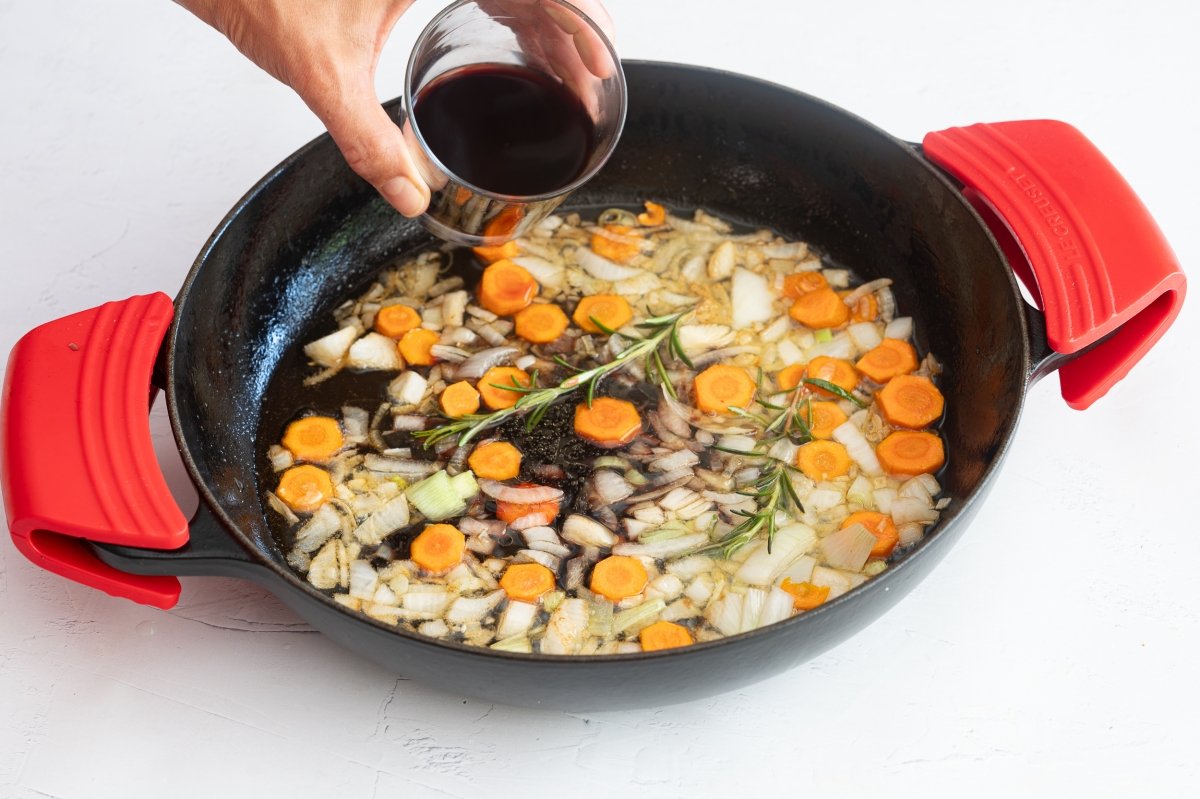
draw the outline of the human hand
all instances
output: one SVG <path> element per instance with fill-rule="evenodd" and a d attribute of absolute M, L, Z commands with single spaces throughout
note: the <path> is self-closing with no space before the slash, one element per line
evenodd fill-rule
<path fill-rule="evenodd" d="M 424 213 L 431 192 L 417 167 L 400 130 L 381 105 L 373 84 L 381 51 L 395 24 L 414 0 L 308 0 L 302 4 L 285 0 L 176 0 L 195 15 L 225 35 L 250 60 L 295 91 L 324 124 L 349 165 L 403 215 L 413 217 Z M 576 84 L 581 68 L 606 78 L 602 44 L 594 31 L 561 12 L 548 0 L 490 0 L 494 15 L 543 56 L 544 63 L 570 84 Z M 599 0 L 575 0 L 574 4 L 612 37 L 612 22 Z M 530 15 L 535 4 L 541 13 Z"/>

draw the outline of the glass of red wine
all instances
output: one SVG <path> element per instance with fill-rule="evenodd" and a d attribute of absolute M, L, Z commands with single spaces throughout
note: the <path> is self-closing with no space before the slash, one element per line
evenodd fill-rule
<path fill-rule="evenodd" d="M 459 0 L 442 11 L 422 32 L 409 60 L 404 99 L 408 113 L 403 125 L 405 138 L 432 193 L 430 207 L 420 221 L 437 236 L 454 244 L 493 246 L 523 235 L 549 215 L 572 191 L 595 175 L 614 150 L 626 117 L 626 84 L 619 60 L 608 38 L 590 18 L 563 0 Z"/>

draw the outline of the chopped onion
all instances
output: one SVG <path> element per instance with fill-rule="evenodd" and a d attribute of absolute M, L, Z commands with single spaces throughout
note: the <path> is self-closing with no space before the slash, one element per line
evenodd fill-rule
<path fill-rule="evenodd" d="M 618 473 L 605 469 L 597 469 L 589 480 L 597 505 L 611 505 L 627 498 L 634 493 L 634 487 Z"/>
<path fill-rule="evenodd" d="M 538 613 L 539 609 L 537 605 L 522 601 L 510 600 L 500 616 L 496 632 L 497 639 L 506 639 L 515 636 L 524 636 L 532 625 Z"/>
<path fill-rule="evenodd" d="M 386 336 L 373 332 L 367 334 L 353 343 L 349 348 L 346 360 L 347 365 L 353 368 L 367 370 L 395 370 L 402 369 L 404 364 L 399 352 L 396 341 Z"/>
<path fill-rule="evenodd" d="M 863 474 L 859 474 L 851 483 L 847 491 L 847 501 L 869 510 L 875 507 L 871 482 Z"/>
<path fill-rule="evenodd" d="M 362 559 L 351 561 L 349 569 L 349 594 L 353 597 L 365 600 L 372 600 L 379 585 L 378 574 L 368 561 Z"/>
<path fill-rule="evenodd" d="M 439 360 L 455 363 L 465 361 L 471 354 L 458 347 L 440 343 L 433 345 L 430 349 L 430 354 L 435 358 Z"/>
<path fill-rule="evenodd" d="M 752 452 L 757 444 L 756 439 L 750 436 L 738 435 L 723 436 L 718 442 L 718 445 L 723 449 L 744 452 Z"/>
<path fill-rule="evenodd" d="M 508 363 L 520 351 L 516 348 L 511 346 L 496 346 L 474 354 L 458 365 L 454 372 L 454 380 L 468 380 L 481 378 L 485 372 L 494 367 Z M 479 332 L 483 336 L 483 328 Z M 499 340 L 505 340 L 502 335 Z"/>
<path fill-rule="evenodd" d="M 355 340 L 358 336 L 358 331 L 352 327 L 344 327 L 304 346 L 304 354 L 318 365 L 326 367 L 333 367 L 341 365 Z"/>
<path fill-rule="evenodd" d="M 801 260 L 807 257 L 809 250 L 806 242 L 777 242 L 765 245 L 761 249 L 764 257 L 768 258 Z"/>
<path fill-rule="evenodd" d="M 810 582 L 815 585 L 829 587 L 830 591 L 828 599 L 832 600 L 848 591 L 857 584 L 851 580 L 852 575 L 846 572 L 822 566 L 818 566 L 814 568 Z"/>
<path fill-rule="evenodd" d="M 843 503 L 844 499 L 843 495 L 838 491 L 827 488 L 815 488 L 806 495 L 802 497 L 804 508 L 819 511 L 829 510 Z"/>
<path fill-rule="evenodd" d="M 614 615 L 612 623 L 612 634 L 617 635 L 625 634 L 632 636 L 655 621 L 667 604 L 660 598 L 648 600 Z"/>
<path fill-rule="evenodd" d="M 405 494 L 400 494 L 393 499 L 386 503 L 377 511 L 369 516 L 354 530 L 353 535 L 358 542 L 364 545 L 377 545 L 387 536 L 408 524 L 410 517 L 407 498 Z"/>
<path fill-rule="evenodd" d="M 771 320 L 774 315 L 774 297 L 765 277 L 743 268 L 736 268 L 733 274 L 731 288 L 731 310 L 733 327 L 737 329 L 747 328 L 753 324 Z"/>
<path fill-rule="evenodd" d="M 447 624 L 441 619 L 430 620 L 419 625 L 418 630 L 421 634 L 436 638 L 441 638 L 446 637 L 450 634 L 450 630 Z"/>
<path fill-rule="evenodd" d="M 819 547 L 826 563 L 835 568 L 857 571 L 861 570 L 877 540 L 874 535 L 861 524 L 856 523 L 828 535 L 820 541 Z"/>
<path fill-rule="evenodd" d="M 643 296 L 655 291 L 661 287 L 661 280 L 656 276 L 647 272 L 642 273 L 630 279 L 614 283 L 612 289 L 614 294 L 625 296 Z"/>
<path fill-rule="evenodd" d="M 913 321 L 911 317 L 898 317 L 887 323 L 884 332 L 884 337 L 893 339 L 904 340 L 911 338 L 913 331 Z"/>
<path fill-rule="evenodd" d="M 448 327 L 454 327 L 461 328 L 464 322 L 464 314 L 468 300 L 468 292 L 459 290 L 447 293 L 444 297 L 442 307 L 443 322 Z"/>
<path fill-rule="evenodd" d="M 852 359 L 856 352 L 854 343 L 847 334 L 839 334 L 828 341 L 815 343 L 806 349 L 803 360 L 810 360 L 821 356 L 844 359 Z"/>
<path fill-rule="evenodd" d="M 863 322 L 850 325 L 847 329 L 848 335 L 859 352 L 865 352 L 879 346 L 882 342 L 882 337 L 876 324 L 871 322 Z"/>
<path fill-rule="evenodd" d="M 881 278 L 861 284 L 844 297 L 845 304 L 852 307 L 861 299 L 866 296 L 887 287 L 891 286 L 893 282 L 890 278 Z"/>
<path fill-rule="evenodd" d="M 920 500 L 909 497 L 899 497 L 891 502 L 889 512 L 895 523 L 899 525 L 910 522 L 929 523 L 937 521 L 939 517 L 939 512 Z"/>
<path fill-rule="evenodd" d="M 804 582 L 810 582 L 814 568 L 818 565 L 815 558 L 809 555 L 804 555 L 798 559 L 780 575 L 780 579 L 785 578 L 795 583 Z"/>
<path fill-rule="evenodd" d="M 320 507 L 304 525 L 297 531 L 296 536 L 295 546 L 303 552 L 310 553 L 321 547 L 341 526 L 341 517 L 330 503 L 326 503 Z"/>
<path fill-rule="evenodd" d="M 411 591 L 401 596 L 401 605 L 404 609 L 432 616 L 443 614 L 454 598 L 453 594 L 445 591 L 434 592 L 424 591 Z"/>
<path fill-rule="evenodd" d="M 437 470 L 437 464 L 430 461 L 422 461 L 409 458 L 392 458 L 368 452 L 364 459 L 364 467 L 370 471 L 383 473 L 398 474 L 407 478 L 419 478 L 427 476 Z"/>
<path fill-rule="evenodd" d="M 524 505 L 562 500 L 563 495 L 562 490 L 548 486 L 537 486 L 515 487 L 490 479 L 482 479 L 478 482 L 483 492 L 489 496 L 501 501 Z"/>
<path fill-rule="evenodd" d="M 602 548 L 610 548 L 617 542 L 617 536 L 608 528 L 591 518 L 580 514 L 571 514 L 564 522 L 562 528 L 562 539 L 581 546 L 594 546 Z"/>
<path fill-rule="evenodd" d="M 898 496 L 898 492 L 895 488 L 885 487 L 883 488 L 878 488 L 873 491 L 873 499 L 878 510 L 883 513 L 890 513 L 892 504 Z"/>
<path fill-rule="evenodd" d="M 612 552 L 618 555 L 641 556 L 656 558 L 670 557 L 689 552 L 709 542 L 708 534 L 698 533 L 651 544 L 620 543 L 613 547 Z"/>
<path fill-rule="evenodd" d="M 671 472 L 696 465 L 699 461 L 699 456 L 694 452 L 688 449 L 683 449 L 650 461 L 648 467 L 650 471 L 661 472 Z"/>
<path fill-rule="evenodd" d="M 280 472 L 292 466 L 294 462 L 294 458 L 291 452 L 287 449 L 277 444 L 273 444 L 268 450 L 268 456 L 272 470 L 275 472 Z"/>
<path fill-rule="evenodd" d="M 428 386 L 428 382 L 425 377 L 414 371 L 409 370 L 402 373 L 389 384 L 388 391 L 389 395 L 400 405 L 416 405 L 422 400 Z"/>
<path fill-rule="evenodd" d="M 514 365 L 518 368 L 524 370 L 528 370 L 537 363 L 537 357 L 533 355 L 525 355 L 515 360 Z"/>
<path fill-rule="evenodd" d="M 561 563 L 560 557 L 547 552 L 535 549 L 522 549 L 518 551 L 519 559 L 523 562 L 531 562 L 538 563 L 556 573 Z"/>
<path fill-rule="evenodd" d="M 870 476 L 877 476 L 883 473 L 882 469 L 871 445 L 856 426 L 849 420 L 834 429 L 831 434 L 835 440 L 846 448 L 848 454 L 864 473 Z"/>
<path fill-rule="evenodd" d="M 684 589 L 684 584 L 681 578 L 672 574 L 664 574 L 651 581 L 646 591 L 647 598 L 659 597 L 668 602 L 681 595 Z"/>
<path fill-rule="evenodd" d="M 735 335 L 731 328 L 725 325 L 717 324 L 688 324 L 679 326 L 678 331 L 679 340 L 686 353 L 690 356 L 709 350 L 725 347 L 734 341 Z"/>
<path fill-rule="evenodd" d="M 518 635 L 491 644 L 490 648 L 495 651 L 527 653 L 532 653 L 532 644 L 526 636 L 522 635 Z"/>
<path fill-rule="evenodd" d="M 731 636 L 742 632 L 741 627 L 744 597 L 737 594 L 728 594 L 723 598 L 708 605 L 705 615 L 711 625 L 724 635 Z"/>
<path fill-rule="evenodd" d="M 296 525 L 299 521 L 299 517 L 271 491 L 265 491 L 267 501 L 270 507 L 282 516 L 288 525 Z"/>
<path fill-rule="evenodd" d="M 897 525 L 897 529 L 900 545 L 906 547 L 917 543 L 923 539 L 924 535 L 924 526 L 915 522 L 909 522 Z"/>
<path fill-rule="evenodd" d="M 548 622 L 546 631 L 540 642 L 540 653 L 564 655 L 575 654 L 582 644 L 590 619 L 588 605 L 584 600 L 576 598 L 562 600 L 554 610 Z"/>
<path fill-rule="evenodd" d="M 766 601 L 766 592 L 756 588 L 750 588 L 743 594 L 742 613 L 739 625 L 739 631 L 744 632 L 754 629 L 759 625 L 759 620 Z"/>
<path fill-rule="evenodd" d="M 496 590 L 482 597 L 472 598 L 461 596 L 453 601 L 446 613 L 446 620 L 452 623 L 466 623 L 478 621 L 482 619 L 506 597 L 504 590 Z"/>
<path fill-rule="evenodd" d="M 523 255 L 512 259 L 512 261 L 528 271 L 539 284 L 547 288 L 556 290 L 562 287 L 565 275 L 565 268 L 561 265 L 553 263 L 543 258 L 531 255 Z"/>
<path fill-rule="evenodd" d="M 398 431 L 412 431 L 425 429 L 428 422 L 428 418 L 423 416 L 400 414 L 393 417 L 393 430 Z"/>
<path fill-rule="evenodd" d="M 809 551 L 817 542 L 816 533 L 810 526 L 794 522 L 777 530 L 769 551 L 765 540 L 756 546 L 735 574 L 735 578 L 750 585 L 765 586 L 772 584 L 795 560 Z"/>
<path fill-rule="evenodd" d="M 521 516 L 509 523 L 509 527 L 518 531 L 523 531 L 530 528 L 544 526 L 550 524 L 554 519 L 548 514 L 540 512 L 535 512 Z"/>
<path fill-rule="evenodd" d="M 778 587 L 773 587 L 767 594 L 766 599 L 758 618 L 757 627 L 763 627 L 787 619 L 792 615 L 794 607 L 794 596 Z"/>
<path fill-rule="evenodd" d="M 707 271 L 708 277 L 714 280 L 723 280 L 733 275 L 736 258 L 736 250 L 733 242 L 723 241 L 714 251 L 707 263 Z"/>
<path fill-rule="evenodd" d="M 574 250 L 574 257 L 577 264 L 593 277 L 599 280 L 611 282 L 626 280 L 645 273 L 644 270 L 620 265 L 597 254 L 588 247 L 579 247 Z"/>

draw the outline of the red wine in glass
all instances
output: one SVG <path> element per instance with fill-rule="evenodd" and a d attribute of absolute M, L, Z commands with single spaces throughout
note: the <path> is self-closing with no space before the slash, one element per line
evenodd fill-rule
<path fill-rule="evenodd" d="M 574 182 L 584 171 L 597 145 L 595 124 L 579 98 L 555 77 L 517 65 L 483 64 L 456 69 L 442 75 L 420 90 L 413 105 L 415 123 L 427 146 L 447 170 L 464 181 L 491 193 L 525 197 L 556 192 Z"/>

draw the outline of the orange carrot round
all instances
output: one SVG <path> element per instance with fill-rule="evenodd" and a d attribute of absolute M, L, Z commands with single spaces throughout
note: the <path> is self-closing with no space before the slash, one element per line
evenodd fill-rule
<path fill-rule="evenodd" d="M 432 354 L 431 349 L 440 339 L 439 334 L 433 331 L 421 328 L 416 328 L 404 333 L 399 343 L 400 353 L 408 365 L 425 366 L 433 365 L 437 360 Z"/>
<path fill-rule="evenodd" d="M 695 642 L 687 628 L 678 624 L 666 621 L 658 621 L 644 628 L 639 635 L 639 640 L 643 651 L 652 651 L 689 646 Z"/>
<path fill-rule="evenodd" d="M 883 416 L 892 426 L 914 429 L 924 428 L 941 417 L 944 409 L 944 399 L 942 394 L 928 378 L 921 376 L 902 375 L 892 378 L 875 396 Z"/>
<path fill-rule="evenodd" d="M 935 472 L 943 466 L 945 461 L 944 447 L 941 439 L 932 433 L 904 430 L 900 430 L 892 433 L 879 444 L 876 451 L 877 458 L 884 470 L 893 475 L 910 477 Z"/>
<path fill-rule="evenodd" d="M 894 377 L 914 371 L 918 365 L 915 350 L 908 342 L 896 339 L 884 339 L 881 344 L 862 355 L 856 365 L 858 370 L 877 383 L 885 383 Z"/>
<path fill-rule="evenodd" d="M 536 563 L 523 563 L 509 566 L 505 571 L 499 582 L 501 587 L 510 599 L 529 602 L 534 602 L 544 594 L 553 589 L 555 585 L 555 575 L 546 566 Z"/>
<path fill-rule="evenodd" d="M 793 607 L 797 610 L 805 611 L 814 609 L 822 604 L 827 600 L 830 590 L 829 586 L 818 586 L 808 582 L 793 583 L 790 579 L 785 578 L 780 586 L 781 589 L 793 596 Z"/>
<path fill-rule="evenodd" d="M 825 440 L 815 440 L 802 445 L 797 454 L 797 466 L 806 476 L 815 481 L 829 480 L 847 474 L 851 465 L 851 460 L 844 446 L 838 442 Z"/>
<path fill-rule="evenodd" d="M 802 295 L 796 299 L 789 311 L 790 316 L 801 324 L 813 329 L 834 328 L 844 324 L 850 319 L 850 310 L 839 296 L 830 288 L 820 288 Z"/>
<path fill-rule="evenodd" d="M 592 295 L 581 299 L 572 317 L 577 326 L 590 333 L 602 333 L 603 329 L 595 324 L 594 319 L 610 330 L 617 330 L 627 324 L 633 317 L 632 309 L 624 298 L 618 295 Z"/>
<path fill-rule="evenodd" d="M 333 491 L 332 481 L 327 471 L 312 465 L 300 465 L 288 469 L 282 474 L 275 493 L 291 509 L 298 512 L 310 513 L 316 510 L 332 497 Z"/>
<path fill-rule="evenodd" d="M 493 263 L 484 269 L 477 290 L 479 302 L 486 309 L 500 316 L 509 316 L 530 305 L 538 290 L 538 285 L 530 273 L 520 266 L 509 260 L 501 260 Z"/>
<path fill-rule="evenodd" d="M 859 382 L 859 374 L 853 365 L 845 360 L 824 356 L 818 356 L 809 362 L 806 369 L 806 377 L 819 379 L 833 384 L 848 392 L 852 392 Z M 831 393 L 816 387 L 811 387 L 814 392 L 823 396 L 832 396 Z"/>
<path fill-rule="evenodd" d="M 747 408 L 753 400 L 755 391 L 755 382 L 744 368 L 726 364 L 716 364 L 698 374 L 694 380 L 694 387 L 697 406 L 701 411 L 719 413 L 730 413 L 730 407 Z"/>
<path fill-rule="evenodd" d="M 473 252 L 483 261 L 488 264 L 493 263 L 497 261 L 514 258 L 520 255 L 520 249 L 515 241 L 509 241 L 499 245 L 474 247 Z"/>
<path fill-rule="evenodd" d="M 647 200 L 644 204 L 645 209 L 644 213 L 638 214 L 637 219 L 639 223 L 644 226 L 655 226 L 662 225 L 666 219 L 666 211 L 664 206 Z"/>
<path fill-rule="evenodd" d="M 525 371 L 515 367 L 503 366 L 498 366 L 490 369 L 478 380 L 477 388 L 485 405 L 492 410 L 499 410 L 512 407 L 523 396 L 522 392 L 502 388 L 508 386 L 528 388 L 531 384 L 530 376 Z"/>
<path fill-rule="evenodd" d="M 478 412 L 480 405 L 480 393 L 468 382 L 464 380 L 447 386 L 443 391 L 439 401 L 443 414 L 449 418 L 455 419 Z"/>
<path fill-rule="evenodd" d="M 454 525 L 444 524 L 428 525 L 411 543 L 410 558 L 422 568 L 431 572 L 442 572 L 459 563 L 462 559 L 465 549 L 465 537 Z"/>
<path fill-rule="evenodd" d="M 525 207 L 514 205 L 508 205 L 486 223 L 483 234 L 486 238 L 500 238 L 511 239 L 518 230 L 525 215 Z"/>
<path fill-rule="evenodd" d="M 550 343 L 559 338 L 569 325 L 569 321 L 564 312 L 558 305 L 547 303 L 534 303 L 518 312 L 514 318 L 516 334 L 532 343 Z"/>
<path fill-rule="evenodd" d="M 835 402 L 812 402 L 807 410 L 801 405 L 800 416 L 807 422 L 811 416 L 810 432 L 813 438 L 827 440 L 832 438 L 832 433 L 835 428 L 847 421 L 847 416 Z"/>
<path fill-rule="evenodd" d="M 873 294 L 867 294 L 860 297 L 850 308 L 850 321 L 857 322 L 874 321 L 878 315 L 878 302 Z M 843 297 L 843 302 L 852 292 L 848 290 L 838 292 L 839 297 Z"/>
<path fill-rule="evenodd" d="M 810 271 L 793 273 L 785 277 L 783 287 L 783 296 L 794 300 L 808 293 L 824 288 L 828 288 L 828 282 L 820 271 Z"/>
<path fill-rule="evenodd" d="M 595 445 L 604 448 L 617 448 L 631 443 L 642 431 L 642 420 L 636 407 L 631 402 L 609 397 L 598 397 L 593 400 L 591 407 L 584 402 L 576 406 L 574 420 L 574 429 L 576 434 Z"/>
<path fill-rule="evenodd" d="M 641 593 L 648 582 L 648 574 L 642 563 L 634 557 L 613 555 L 598 562 L 593 570 L 590 583 L 590 590 L 615 602 Z"/>
<path fill-rule="evenodd" d="M 622 263 L 628 262 L 641 252 L 641 238 L 631 227 L 620 225 L 610 224 L 604 226 L 601 230 L 594 233 L 591 239 L 591 248 L 596 254 L 615 262 Z"/>
<path fill-rule="evenodd" d="M 877 558 L 883 558 L 890 555 L 900 541 L 898 531 L 891 517 L 882 513 L 870 511 L 861 511 L 850 514 L 841 525 L 843 529 L 859 523 L 877 539 L 870 552 L 870 557 Z"/>
<path fill-rule="evenodd" d="M 293 421 L 287 426 L 281 444 L 291 452 L 295 459 L 305 461 L 324 461 L 341 449 L 344 443 L 342 432 L 337 420 L 323 416 L 309 416 Z"/>
<path fill-rule="evenodd" d="M 522 459 L 521 453 L 512 443 L 500 441 L 491 441 L 477 446 L 468 459 L 468 465 L 478 477 L 495 480 L 507 480 L 518 476 Z"/>
<path fill-rule="evenodd" d="M 422 321 L 418 312 L 412 307 L 400 304 L 383 307 L 375 314 L 374 325 L 375 330 L 381 334 L 398 340 L 407 332 L 419 327 Z"/>
<path fill-rule="evenodd" d="M 806 364 L 799 363 L 790 365 L 779 371 L 776 377 L 778 388 L 782 391 L 790 391 L 798 386 L 805 372 Z"/>

